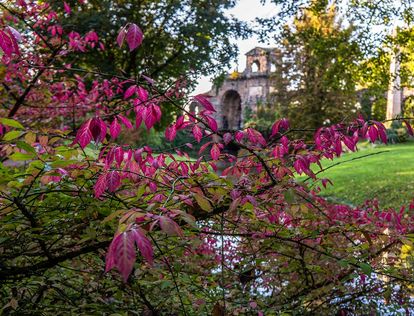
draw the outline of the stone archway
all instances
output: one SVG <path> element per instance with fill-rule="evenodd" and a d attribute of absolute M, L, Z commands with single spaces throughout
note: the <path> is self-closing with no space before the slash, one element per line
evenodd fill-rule
<path fill-rule="evenodd" d="M 229 90 L 224 93 L 222 98 L 221 107 L 222 116 L 221 117 L 221 125 L 224 130 L 237 130 L 241 128 L 242 110 L 241 101 L 241 97 L 239 93 L 235 90 Z"/>

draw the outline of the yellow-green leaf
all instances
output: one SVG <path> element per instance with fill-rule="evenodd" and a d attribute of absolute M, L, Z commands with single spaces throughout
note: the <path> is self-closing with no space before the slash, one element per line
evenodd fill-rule
<path fill-rule="evenodd" d="M 196 193 L 194 196 L 197 202 L 201 208 L 203 210 L 208 212 L 212 211 L 212 207 L 210 203 L 203 195 Z"/>
<path fill-rule="evenodd" d="M 21 141 L 17 141 L 16 143 L 17 147 L 26 151 L 26 152 L 36 154 L 36 152 L 34 148 L 32 146 L 25 142 Z"/>
<path fill-rule="evenodd" d="M 25 153 L 14 152 L 10 157 L 11 160 L 16 161 L 30 160 L 31 159 L 34 157 L 34 154 L 23 154 Z"/>
<path fill-rule="evenodd" d="M 3 140 L 8 141 L 12 140 L 19 137 L 22 133 L 21 131 L 9 131 L 11 132 L 6 133 L 3 138 Z"/>
<path fill-rule="evenodd" d="M 4 125 L 21 129 L 24 129 L 23 125 L 22 125 L 18 122 L 12 119 L 6 118 L 0 118 L 0 123 Z"/>

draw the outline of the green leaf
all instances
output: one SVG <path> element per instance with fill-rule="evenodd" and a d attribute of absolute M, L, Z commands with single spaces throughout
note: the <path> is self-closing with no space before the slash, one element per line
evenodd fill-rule
<path fill-rule="evenodd" d="M 349 262 L 343 259 L 341 260 L 339 260 L 338 263 L 341 267 L 347 268 L 349 266 Z"/>
<path fill-rule="evenodd" d="M 196 193 L 194 196 L 197 202 L 201 209 L 208 212 L 212 211 L 212 207 L 210 203 L 203 195 Z"/>
<path fill-rule="evenodd" d="M 25 142 L 21 141 L 17 141 L 16 143 L 17 147 L 26 151 L 26 152 L 36 154 L 36 152 L 34 148 L 32 146 Z"/>
<path fill-rule="evenodd" d="M 30 160 L 31 159 L 34 157 L 34 154 L 23 154 L 25 153 L 14 152 L 10 157 L 11 160 L 16 161 Z"/>
<path fill-rule="evenodd" d="M 22 125 L 18 122 L 12 119 L 6 118 L 0 118 L 0 123 L 4 125 L 21 129 L 24 129 L 23 125 Z"/>
<path fill-rule="evenodd" d="M 57 160 L 49 163 L 52 168 L 65 167 L 69 165 L 78 163 L 78 161 L 76 160 Z"/>
<path fill-rule="evenodd" d="M 295 194 L 293 190 L 292 189 L 288 189 L 288 190 L 284 192 L 284 198 L 286 202 L 290 204 L 294 202 L 295 200 Z"/>
<path fill-rule="evenodd" d="M 7 133 L 3 136 L 3 140 L 8 141 L 12 140 L 19 137 L 22 133 L 21 131 L 11 131 Z"/>
<path fill-rule="evenodd" d="M 366 263 L 360 263 L 359 266 L 364 273 L 364 274 L 369 275 L 371 274 L 373 270 L 371 266 L 372 265 L 370 265 Z"/>

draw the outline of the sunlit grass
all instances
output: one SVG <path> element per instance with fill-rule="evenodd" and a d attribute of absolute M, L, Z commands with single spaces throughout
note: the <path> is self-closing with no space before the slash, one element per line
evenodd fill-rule
<path fill-rule="evenodd" d="M 324 168 L 331 166 L 340 162 L 341 163 L 317 175 L 321 178 L 328 178 L 332 181 L 334 185 L 322 190 L 322 195 L 328 197 L 333 200 L 356 205 L 363 203 L 367 199 L 377 198 L 382 207 L 398 207 L 404 204 L 408 204 L 414 196 L 414 142 L 394 145 L 364 146 L 358 152 L 345 154 L 344 156 L 333 161 L 324 160 L 322 164 Z M 316 172 L 319 168 L 313 170 Z M 371 156 L 363 157 L 367 155 Z M 354 159 L 360 157 L 360 159 Z"/>

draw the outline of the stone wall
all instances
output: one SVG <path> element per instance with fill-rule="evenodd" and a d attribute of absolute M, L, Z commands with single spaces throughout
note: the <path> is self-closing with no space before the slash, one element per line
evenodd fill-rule
<path fill-rule="evenodd" d="M 246 69 L 241 73 L 234 73 L 228 76 L 228 77 L 219 88 L 213 87 L 206 95 L 210 96 L 210 100 L 217 110 L 216 119 L 220 129 L 228 129 L 233 130 L 241 128 L 243 125 L 247 107 L 255 111 L 258 103 L 267 101 L 270 96 L 271 90 L 271 76 L 275 66 L 278 62 L 279 55 L 277 49 L 270 49 L 257 47 L 246 54 Z"/>

